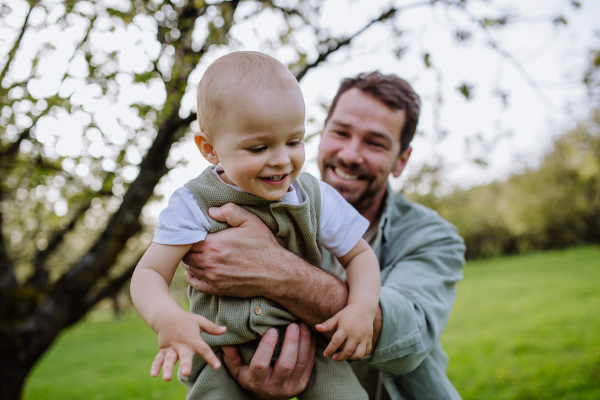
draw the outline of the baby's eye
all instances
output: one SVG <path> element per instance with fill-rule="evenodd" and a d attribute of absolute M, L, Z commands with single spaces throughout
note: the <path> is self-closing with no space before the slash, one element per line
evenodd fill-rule
<path fill-rule="evenodd" d="M 302 142 L 301 139 L 295 139 L 287 143 L 287 146 L 291 147 L 295 147 L 299 146 Z"/>
<path fill-rule="evenodd" d="M 257 154 L 263 152 L 265 149 L 266 151 L 267 146 L 259 146 L 252 148 L 248 149 L 249 152 Z"/>

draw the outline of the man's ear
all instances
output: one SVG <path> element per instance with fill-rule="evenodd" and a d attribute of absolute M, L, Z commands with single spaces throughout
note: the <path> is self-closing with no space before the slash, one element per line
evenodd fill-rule
<path fill-rule="evenodd" d="M 405 167 L 408 160 L 412 151 L 412 149 L 410 146 L 402 152 L 399 157 L 393 170 L 392 169 L 392 173 L 394 177 L 398 177 L 402 172 Z"/>
<path fill-rule="evenodd" d="M 216 151 L 211 143 L 210 143 L 208 135 L 203 132 L 197 132 L 194 136 L 194 140 L 201 153 L 206 160 L 215 165 L 219 164 L 219 160 Z"/>

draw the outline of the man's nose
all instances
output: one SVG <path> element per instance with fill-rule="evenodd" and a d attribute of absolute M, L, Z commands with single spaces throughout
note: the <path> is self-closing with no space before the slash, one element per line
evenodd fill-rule
<path fill-rule="evenodd" d="M 338 153 L 338 157 L 347 165 L 356 164 L 361 164 L 363 161 L 360 142 L 359 140 L 352 140 L 346 142 L 343 147 Z"/>
<path fill-rule="evenodd" d="M 286 166 L 290 163 L 290 159 L 288 153 L 285 148 L 281 148 L 274 151 L 269 161 L 269 166 L 281 168 Z"/>

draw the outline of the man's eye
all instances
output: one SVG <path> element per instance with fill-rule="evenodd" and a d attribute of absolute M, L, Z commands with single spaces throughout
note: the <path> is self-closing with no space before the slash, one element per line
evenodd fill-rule
<path fill-rule="evenodd" d="M 380 148 L 384 148 L 387 147 L 383 144 L 378 142 L 370 142 L 369 144 L 372 146 Z"/>
<path fill-rule="evenodd" d="M 249 152 L 254 153 L 260 153 L 264 151 L 268 147 L 264 146 L 258 146 L 260 147 L 256 147 L 248 149 Z"/>

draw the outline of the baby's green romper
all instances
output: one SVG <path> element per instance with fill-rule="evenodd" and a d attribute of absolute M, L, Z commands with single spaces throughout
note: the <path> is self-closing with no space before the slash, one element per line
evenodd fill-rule
<path fill-rule="evenodd" d="M 272 231 L 281 245 L 310 263 L 320 267 L 322 260 L 322 252 L 316 240 L 320 216 L 321 201 L 319 183 L 312 175 L 301 173 L 297 179 L 304 200 L 302 204 L 295 205 L 282 202 L 273 202 L 251 194 L 238 191 L 226 185 L 208 167 L 202 174 L 185 185 L 193 195 L 211 225 L 211 233 L 230 227 L 225 223 L 218 222 L 209 217 L 207 209 L 230 203 L 236 204 L 258 216 Z M 249 363 L 261 338 L 271 326 L 279 330 L 279 339 L 273 361 L 278 357 L 286 326 L 298 319 L 276 303 L 263 297 L 246 298 L 206 295 L 188 287 L 191 312 L 203 316 L 219 325 L 228 327 L 225 334 L 218 336 L 201 333 L 202 338 L 209 344 L 219 359 L 223 361 L 221 345 L 237 345 L 242 357 Z M 313 374 L 306 390 L 298 396 L 302 400 L 367 400 L 367 396 L 347 362 L 336 362 L 322 355 L 328 341 L 322 337 L 318 341 Z M 224 365 L 218 370 L 213 370 L 199 355 L 194 355 L 191 375 L 185 378 L 179 374 L 179 378 L 188 388 L 187 400 L 240 400 L 250 398 L 248 393 L 229 375 Z"/>

